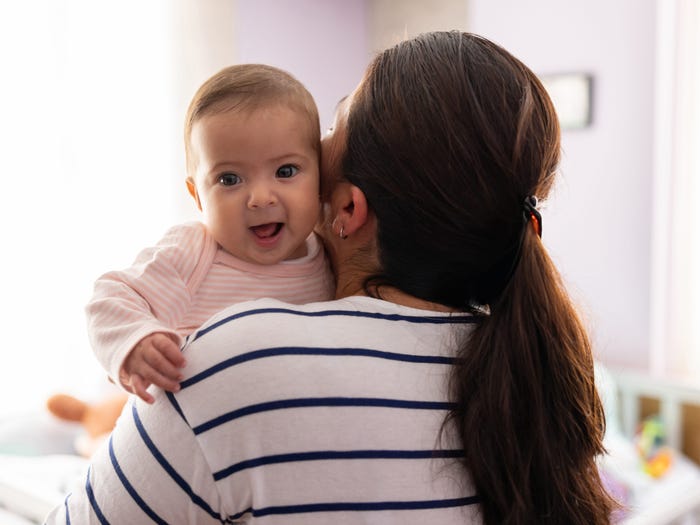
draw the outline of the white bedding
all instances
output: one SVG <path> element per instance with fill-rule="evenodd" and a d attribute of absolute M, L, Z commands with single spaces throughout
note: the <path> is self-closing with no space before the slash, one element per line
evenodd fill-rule
<path fill-rule="evenodd" d="M 6 514 L 12 514 L 26 518 L 31 523 L 41 523 L 51 509 L 62 502 L 75 480 L 85 476 L 88 460 L 75 455 L 58 455 L 26 456 L 0 455 L 0 508 L 4 509 Z M 8 521 L 3 518 L 0 523 L 6 524 Z"/>

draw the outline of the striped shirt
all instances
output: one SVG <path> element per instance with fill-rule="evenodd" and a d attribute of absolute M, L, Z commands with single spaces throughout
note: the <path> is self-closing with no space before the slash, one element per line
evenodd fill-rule
<path fill-rule="evenodd" d="M 465 314 L 443 314 L 404 307 L 367 297 L 352 297 L 341 300 L 297 306 L 268 299 L 236 305 L 220 313 L 189 337 L 184 349 L 188 362 L 181 391 L 174 395 L 152 388 L 156 400 L 153 406 L 136 399 L 126 406 L 110 439 L 94 456 L 88 473 L 61 506 L 52 511 L 47 523 L 237 523 L 255 525 L 343 525 L 356 524 L 407 525 L 480 523 L 478 498 L 458 462 L 461 451 L 449 429 L 440 437 L 440 429 L 450 405 L 445 391 L 457 333 L 471 328 L 474 318 Z"/>
<path fill-rule="evenodd" d="M 260 298 L 269 297 L 296 304 L 327 300 L 334 296 L 334 280 L 320 243 L 313 233 L 307 240 L 307 255 L 301 258 L 270 265 L 259 265 L 240 260 L 221 248 L 201 222 L 192 222 L 172 227 L 156 246 L 145 249 L 138 255 L 133 265 L 125 270 L 106 273 L 96 281 L 93 296 L 86 308 L 90 341 L 98 360 L 116 383 L 123 362 L 130 350 L 144 337 L 155 332 L 163 332 L 175 336 L 180 342 L 215 313 L 232 304 Z"/>

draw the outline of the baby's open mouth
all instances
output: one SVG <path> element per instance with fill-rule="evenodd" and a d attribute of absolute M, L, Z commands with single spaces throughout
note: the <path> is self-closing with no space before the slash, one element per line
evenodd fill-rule
<path fill-rule="evenodd" d="M 267 238 L 273 237 L 279 233 L 282 229 L 283 223 L 269 223 L 256 226 L 250 227 L 250 229 L 257 237 L 262 239 Z"/>

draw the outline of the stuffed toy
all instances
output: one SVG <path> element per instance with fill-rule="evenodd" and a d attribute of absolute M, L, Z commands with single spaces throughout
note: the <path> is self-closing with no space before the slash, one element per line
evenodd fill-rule
<path fill-rule="evenodd" d="M 127 395 L 122 392 L 118 392 L 110 395 L 98 402 L 90 403 L 66 394 L 57 394 L 50 397 L 47 401 L 47 410 L 60 420 L 77 423 L 82 426 L 83 432 L 75 439 L 74 446 L 77 453 L 85 457 L 90 457 L 100 445 L 109 435 L 114 427 L 127 399 Z"/>

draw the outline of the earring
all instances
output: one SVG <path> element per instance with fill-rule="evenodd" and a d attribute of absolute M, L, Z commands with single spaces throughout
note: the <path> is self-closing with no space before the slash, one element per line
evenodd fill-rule
<path fill-rule="evenodd" d="M 344 233 L 344 225 L 341 224 L 339 232 L 339 237 L 342 239 L 346 239 L 347 237 Z M 334 230 L 338 220 L 337 216 L 333 221 L 331 225 L 331 229 Z"/>

